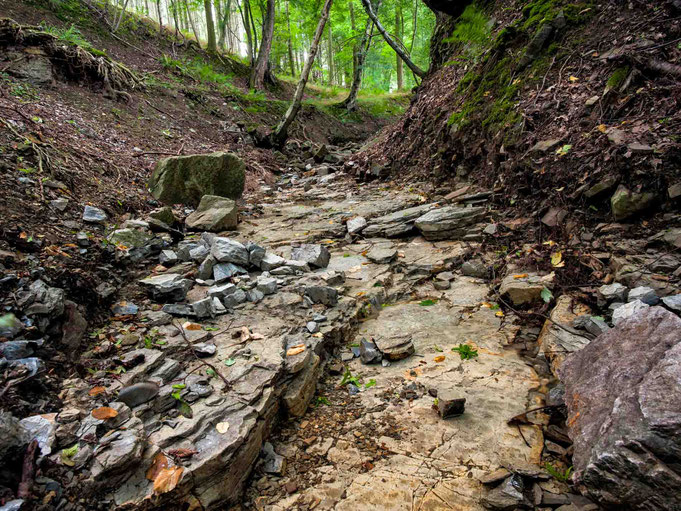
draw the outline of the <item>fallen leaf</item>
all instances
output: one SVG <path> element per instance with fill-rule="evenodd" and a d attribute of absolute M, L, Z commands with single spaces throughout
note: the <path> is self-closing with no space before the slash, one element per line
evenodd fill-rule
<path fill-rule="evenodd" d="M 151 465 L 146 473 L 146 478 L 151 481 L 155 481 L 162 470 L 166 469 L 170 467 L 170 462 L 164 454 L 159 452 L 154 458 Z"/>
<path fill-rule="evenodd" d="M 551 257 L 551 263 L 553 266 L 557 266 L 562 260 L 562 252 L 560 251 L 556 251 L 558 252 L 553 253 Z"/>
<path fill-rule="evenodd" d="M 518 274 L 513 276 L 514 279 L 520 279 L 527 278 L 528 276 L 528 274 L 526 273 L 522 274 Z"/>
<path fill-rule="evenodd" d="M 184 330 L 197 331 L 202 329 L 201 325 L 194 323 L 189 322 L 185 322 L 182 326 Z"/>
<path fill-rule="evenodd" d="M 607 129 L 607 126 L 605 124 L 601 124 L 596 128 L 602 133 L 606 133 Z"/>
<path fill-rule="evenodd" d="M 574 83 L 580 80 L 579 79 L 579 78 L 574 76 L 570 76 L 569 79 L 570 82 Z"/>
<path fill-rule="evenodd" d="M 302 353 L 306 348 L 304 344 L 299 344 L 288 349 L 286 353 L 286 356 L 293 356 Z"/>
<path fill-rule="evenodd" d="M 497 311 L 495 314 L 495 316 L 500 317 L 504 317 L 504 313 L 501 311 Z"/>
<path fill-rule="evenodd" d="M 225 421 L 224 422 L 220 422 L 216 425 L 216 429 L 219 433 L 223 434 L 227 432 L 228 431 L 230 426 L 229 422 Z"/>
<path fill-rule="evenodd" d="M 198 453 L 198 451 L 190 449 L 183 448 L 174 449 L 168 450 L 168 454 L 179 458 L 184 459 L 190 458 L 194 455 Z"/>
<path fill-rule="evenodd" d="M 173 490 L 180 482 L 183 472 L 183 467 L 171 467 L 162 469 L 154 481 L 153 488 L 155 494 L 162 494 Z"/>
<path fill-rule="evenodd" d="M 439 363 L 444 361 L 446 357 L 444 356 L 438 356 L 434 358 L 434 362 Z"/>
<path fill-rule="evenodd" d="M 89 390 L 88 394 L 93 397 L 101 394 L 106 393 L 107 389 L 105 387 L 101 386 L 95 386 Z"/>
<path fill-rule="evenodd" d="M 118 414 L 116 410 L 110 407 L 101 407 L 94 409 L 91 413 L 92 417 L 99 420 L 106 420 L 111 418 L 115 418 Z"/>

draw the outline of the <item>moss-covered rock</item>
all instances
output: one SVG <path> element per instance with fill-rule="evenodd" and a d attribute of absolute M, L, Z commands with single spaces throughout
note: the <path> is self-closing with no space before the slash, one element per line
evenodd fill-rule
<path fill-rule="evenodd" d="M 211 154 L 202 154 L 165 158 L 158 162 L 149 182 L 149 188 L 152 195 L 157 199 L 166 204 L 176 204 L 181 203 L 196 207 L 204 195 L 213 195 L 235 199 L 240 198 L 243 192 L 245 180 L 245 166 L 242 160 L 233 153 L 216 152 Z"/>
<path fill-rule="evenodd" d="M 614 219 L 618 221 L 628 218 L 646 209 L 651 206 L 655 198 L 655 194 L 648 192 L 638 193 L 632 192 L 624 186 L 619 186 L 611 198 L 611 207 Z"/>

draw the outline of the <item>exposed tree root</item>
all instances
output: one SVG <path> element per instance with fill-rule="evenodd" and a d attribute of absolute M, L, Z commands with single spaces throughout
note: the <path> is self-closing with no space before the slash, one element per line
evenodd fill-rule
<path fill-rule="evenodd" d="M 126 99 L 130 97 L 123 89 L 134 89 L 142 86 L 142 81 L 130 69 L 105 55 L 96 55 L 80 46 L 64 42 L 53 35 L 42 31 L 40 27 L 34 26 L 23 26 L 10 19 L 0 19 L 0 46 L 37 46 L 43 49 L 56 69 L 63 73 L 67 78 L 101 83 L 108 94 L 117 98 L 122 97 Z"/>

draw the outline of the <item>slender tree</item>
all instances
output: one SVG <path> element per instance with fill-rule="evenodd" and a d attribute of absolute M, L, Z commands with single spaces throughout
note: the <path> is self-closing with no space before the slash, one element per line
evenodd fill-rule
<path fill-rule="evenodd" d="M 333 42 L 332 27 L 330 19 L 328 23 L 327 40 L 327 50 L 329 74 L 328 79 L 328 85 L 334 85 L 334 80 L 336 73 L 335 71 Z"/>
<path fill-rule="evenodd" d="M 296 65 L 293 54 L 292 43 L 291 26 L 290 19 L 289 4 L 289 0 L 286 0 L 285 6 L 288 30 L 287 39 L 288 53 L 288 57 L 291 74 L 291 76 L 296 76 Z"/>
<path fill-rule="evenodd" d="M 275 12 L 275 0 L 267 0 L 267 4 L 262 28 L 263 32 L 260 47 L 256 61 L 250 76 L 250 86 L 255 89 L 260 90 L 265 88 L 265 78 L 268 70 L 274 30 Z"/>
<path fill-rule="evenodd" d="M 213 18 L 212 9 L 212 0 L 204 0 L 204 7 L 206 23 L 207 37 L 207 51 L 214 53 L 217 53 L 217 48 L 215 30 L 215 26 Z"/>
<path fill-rule="evenodd" d="M 409 57 L 406 53 L 390 36 L 382 25 L 373 11 L 370 0 L 361 0 L 368 15 L 373 22 L 380 33 L 388 44 L 404 62 L 416 76 L 423 78 L 426 74 L 426 72 L 419 68 Z"/>
<path fill-rule="evenodd" d="M 287 111 L 271 135 L 270 140 L 275 146 L 282 146 L 288 137 L 288 129 L 294 120 L 297 114 L 300 109 L 305 88 L 309 77 L 310 71 L 314 63 L 319 46 L 320 41 L 327 21 L 333 0 L 325 0 L 317 27 L 311 44 L 309 50 L 308 57 L 302 70 L 300 80 L 297 85 L 293 100 Z"/>
<path fill-rule="evenodd" d="M 403 35 L 403 20 L 401 6 L 397 2 L 395 13 L 395 35 L 397 40 L 401 42 Z M 399 90 L 403 89 L 403 62 L 401 58 L 396 53 L 396 71 L 397 89 Z"/>
<path fill-rule="evenodd" d="M 159 33 L 163 34 L 162 33 L 163 29 L 163 20 L 161 12 L 160 1 L 161 0 L 156 0 L 156 7 L 159 25 Z"/>
<path fill-rule="evenodd" d="M 355 110 L 357 105 L 357 98 L 362 79 L 364 65 L 371 41 L 374 23 L 371 18 L 368 18 L 365 29 L 361 37 L 359 42 L 355 45 L 353 53 L 353 77 L 349 93 L 346 99 L 341 102 L 339 106 L 345 108 L 349 111 Z M 380 8 L 381 0 L 378 0 L 375 9 L 377 13 Z"/>
<path fill-rule="evenodd" d="M 253 42 L 250 25 L 249 16 L 250 8 L 247 8 L 248 4 L 248 0 L 243 0 L 243 8 L 240 3 L 238 6 L 239 10 L 246 35 L 247 49 L 248 58 L 251 65 L 254 63 L 254 49 Z"/>

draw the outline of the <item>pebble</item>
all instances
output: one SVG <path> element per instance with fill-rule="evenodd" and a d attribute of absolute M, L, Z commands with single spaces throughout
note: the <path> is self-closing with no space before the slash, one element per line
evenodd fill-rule
<path fill-rule="evenodd" d="M 159 392 L 159 387 L 157 384 L 150 382 L 142 382 L 123 388 L 119 393 L 116 400 L 124 403 L 132 408 L 149 401 L 155 398 Z"/>
<path fill-rule="evenodd" d="M 318 332 L 319 330 L 319 325 L 314 321 L 309 321 L 306 325 L 308 332 L 312 334 Z"/>
<path fill-rule="evenodd" d="M 101 209 L 91 206 L 85 206 L 82 218 L 85 222 L 100 224 L 104 224 L 108 218 L 107 214 Z"/>

